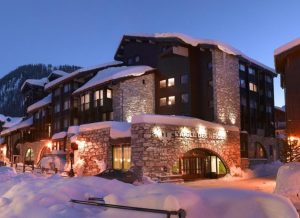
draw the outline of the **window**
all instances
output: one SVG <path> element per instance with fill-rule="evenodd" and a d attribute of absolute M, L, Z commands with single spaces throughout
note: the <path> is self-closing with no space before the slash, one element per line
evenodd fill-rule
<path fill-rule="evenodd" d="M 89 109 L 90 97 L 89 93 L 86 93 L 84 96 L 84 109 L 87 110 Z"/>
<path fill-rule="evenodd" d="M 272 77 L 268 75 L 266 75 L 265 78 L 266 82 L 271 83 L 272 83 Z"/>
<path fill-rule="evenodd" d="M 60 130 L 60 121 L 58 120 L 57 119 L 54 123 L 54 129 L 56 130 Z"/>
<path fill-rule="evenodd" d="M 74 118 L 73 121 L 73 125 L 78 125 L 79 123 L 78 118 Z"/>
<path fill-rule="evenodd" d="M 68 99 L 69 100 L 65 100 L 64 103 L 64 110 L 68 110 L 70 107 L 70 100 Z"/>
<path fill-rule="evenodd" d="M 255 92 L 257 92 L 257 88 L 256 84 L 250 82 L 249 85 L 249 90 Z"/>
<path fill-rule="evenodd" d="M 242 88 L 246 88 L 246 83 L 244 79 L 241 79 L 240 82 L 240 87 Z"/>
<path fill-rule="evenodd" d="M 262 145 L 260 143 L 256 142 L 255 145 L 255 158 L 266 158 L 266 152 Z"/>
<path fill-rule="evenodd" d="M 267 93 L 267 97 L 272 98 L 272 91 L 268 90 Z"/>
<path fill-rule="evenodd" d="M 244 64 L 240 64 L 239 67 L 240 72 L 241 71 L 245 71 L 246 69 L 245 65 Z"/>
<path fill-rule="evenodd" d="M 102 121 L 106 121 L 106 113 L 102 113 Z"/>
<path fill-rule="evenodd" d="M 42 109 L 42 117 L 45 117 L 46 115 L 46 109 Z"/>
<path fill-rule="evenodd" d="M 135 62 L 138 63 L 140 60 L 140 56 L 136 56 L 135 58 Z"/>
<path fill-rule="evenodd" d="M 159 106 L 160 105 L 161 106 L 165 106 L 167 102 L 167 98 L 165 96 L 164 98 L 160 98 Z"/>
<path fill-rule="evenodd" d="M 182 80 L 180 80 L 181 84 L 187 84 L 188 82 L 188 75 L 186 74 L 183 75 L 182 74 L 180 79 Z"/>
<path fill-rule="evenodd" d="M 67 128 L 69 125 L 69 121 L 66 117 L 64 120 L 64 128 Z"/>
<path fill-rule="evenodd" d="M 168 87 L 171 87 L 175 85 L 175 79 L 173 78 L 169 78 L 168 81 Z"/>
<path fill-rule="evenodd" d="M 94 94 L 94 107 L 101 106 L 103 106 L 103 90 L 97 90 L 99 91 L 95 91 Z"/>
<path fill-rule="evenodd" d="M 35 114 L 35 119 L 38 120 L 40 116 L 38 115 L 40 115 L 38 110 Z"/>
<path fill-rule="evenodd" d="M 160 88 L 165 88 L 166 86 L 166 80 L 161 80 L 160 83 Z"/>
<path fill-rule="evenodd" d="M 70 84 L 65 84 L 64 87 L 64 93 L 68 93 L 70 90 Z"/>
<path fill-rule="evenodd" d="M 34 157 L 34 153 L 32 148 L 28 148 L 30 149 L 27 149 L 25 157 L 26 162 L 27 161 L 33 161 Z"/>
<path fill-rule="evenodd" d="M 252 68 L 248 68 L 248 71 L 250 75 L 255 75 L 256 71 Z"/>
<path fill-rule="evenodd" d="M 250 100 L 250 108 L 255 109 L 257 109 L 257 104 L 255 100 Z"/>
<path fill-rule="evenodd" d="M 110 99 L 112 98 L 112 90 L 111 89 L 107 89 L 107 98 Z"/>
<path fill-rule="evenodd" d="M 130 168 L 131 160 L 131 147 L 127 145 L 116 145 L 114 146 L 113 147 L 113 168 L 116 169 L 128 169 Z"/>
<path fill-rule="evenodd" d="M 60 104 L 58 103 L 56 103 L 54 107 L 54 112 L 56 113 L 60 112 Z"/>
<path fill-rule="evenodd" d="M 74 108 L 78 108 L 78 99 L 77 98 L 73 100 L 73 106 Z"/>
<path fill-rule="evenodd" d="M 54 94 L 55 96 L 59 96 L 60 94 L 60 88 L 56 88 L 58 89 L 55 89 Z"/>
<path fill-rule="evenodd" d="M 267 106 L 266 109 L 267 114 L 268 113 L 272 113 L 272 107 L 271 106 Z"/>
<path fill-rule="evenodd" d="M 169 96 L 168 99 L 168 105 L 170 106 L 175 104 L 175 96 Z"/>
<path fill-rule="evenodd" d="M 112 121 L 113 119 L 113 112 L 109 112 L 109 119 L 108 120 Z"/>
<path fill-rule="evenodd" d="M 132 64 L 133 62 L 132 58 L 128 58 L 127 63 L 128 61 L 128 65 Z"/>
<path fill-rule="evenodd" d="M 185 93 L 181 95 L 181 102 L 184 103 L 188 103 L 189 101 L 189 95 L 186 93 Z"/>
<path fill-rule="evenodd" d="M 247 106 L 247 101 L 245 97 L 242 97 L 241 100 L 241 105 L 243 106 Z"/>

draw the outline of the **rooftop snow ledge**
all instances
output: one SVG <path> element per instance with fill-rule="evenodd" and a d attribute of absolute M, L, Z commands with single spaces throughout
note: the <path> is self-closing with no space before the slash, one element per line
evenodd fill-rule
<path fill-rule="evenodd" d="M 197 127 L 201 125 L 206 127 L 209 128 L 214 128 L 216 129 L 221 128 L 225 128 L 226 130 L 235 131 L 239 131 L 239 128 L 235 126 L 231 126 L 219 124 L 195 118 L 183 116 L 167 115 L 136 115 L 138 116 L 134 116 L 132 120 L 132 124 L 143 123 L 162 124 L 169 125 L 188 126 L 193 127 Z"/>
<path fill-rule="evenodd" d="M 56 133 L 52 136 L 52 140 L 56 140 L 65 138 L 67 136 L 67 132 L 63 131 L 62 132 Z"/>
<path fill-rule="evenodd" d="M 33 123 L 33 118 L 31 117 L 27 119 L 9 128 L 2 131 L 1 134 L 1 135 L 5 135 L 16 130 L 31 126 Z"/>
<path fill-rule="evenodd" d="M 299 45 L 300 45 L 300 38 L 296 38 L 298 39 L 293 40 L 288 43 L 283 45 L 280 47 L 276 49 L 275 48 L 274 55 L 276 56 L 289 50 Z"/>
<path fill-rule="evenodd" d="M 89 131 L 102 129 L 106 128 L 110 128 L 110 137 L 114 139 L 118 138 L 131 137 L 131 124 L 126 122 L 108 121 L 104 121 L 106 122 L 97 122 L 88 124 L 84 124 L 79 126 L 73 126 L 69 127 L 68 132 L 70 134 L 77 134 L 81 132 L 84 132 Z"/>
<path fill-rule="evenodd" d="M 152 34 L 130 34 L 125 36 L 141 37 L 145 37 L 164 38 L 177 38 L 181 40 L 187 44 L 191 45 L 195 47 L 201 44 L 205 44 L 217 46 L 220 50 L 228 54 L 234 55 L 236 56 L 240 56 L 259 66 L 268 70 L 276 74 L 276 71 L 272 68 L 265 65 L 260 62 L 253 59 L 246 55 L 242 52 L 238 50 L 231 46 L 219 41 L 207 39 L 202 39 L 194 38 L 190 36 L 180 33 L 156 33 Z"/>
<path fill-rule="evenodd" d="M 110 62 L 94 66 L 83 68 L 77 70 L 64 76 L 58 78 L 52 81 L 45 85 L 45 90 L 49 89 L 59 84 L 68 79 L 76 77 L 79 74 L 83 72 L 92 70 L 100 68 L 104 68 L 116 65 L 119 65 L 123 63 L 124 62 L 118 61 L 114 61 Z"/>
<path fill-rule="evenodd" d="M 31 105 L 27 108 L 27 113 L 29 113 L 33 111 L 49 104 L 52 102 L 52 94 L 49 94 L 49 95 L 45 97 L 39 101 Z"/>
<path fill-rule="evenodd" d="M 144 74 L 148 71 L 154 70 L 153 69 L 153 68 L 148 66 L 144 66 L 143 65 L 139 66 L 129 66 L 111 67 L 100 71 L 91 79 L 84 85 L 78 89 L 73 92 L 73 94 L 79 93 L 96 86 L 109 81 L 126 77 L 135 76 L 140 76 Z"/>

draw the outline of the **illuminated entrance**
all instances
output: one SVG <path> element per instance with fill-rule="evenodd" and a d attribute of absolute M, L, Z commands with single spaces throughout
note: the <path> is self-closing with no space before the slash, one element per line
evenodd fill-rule
<path fill-rule="evenodd" d="M 218 155 L 213 152 L 206 149 L 202 149 L 198 148 L 189 151 L 182 156 L 179 161 L 179 165 L 180 173 L 182 174 L 183 178 L 187 180 L 191 179 L 204 178 L 218 178 L 224 176 L 228 172 L 227 168 L 223 162 L 218 156 Z"/>

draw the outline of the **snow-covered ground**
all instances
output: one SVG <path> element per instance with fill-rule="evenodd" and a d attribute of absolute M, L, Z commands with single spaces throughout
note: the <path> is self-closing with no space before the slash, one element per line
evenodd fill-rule
<path fill-rule="evenodd" d="M 162 215 L 137 212 L 83 205 L 79 205 L 69 202 L 70 198 L 85 200 L 89 197 L 104 197 L 106 203 L 162 209 L 172 210 L 185 209 L 189 218 L 199 217 L 216 218 L 222 217 L 229 218 L 236 218 L 240 217 L 247 218 L 264 218 L 268 217 L 277 218 L 281 218 L 285 217 L 290 218 L 298 217 L 297 213 L 290 201 L 285 198 L 278 195 L 254 191 L 223 188 L 216 188 L 212 189 L 206 188 L 200 189 L 196 189 L 173 184 L 151 184 L 136 186 L 119 182 L 115 180 L 107 180 L 95 177 L 64 178 L 59 176 L 45 177 L 28 174 L 16 174 L 11 168 L 5 167 L 0 167 L 0 217 L 12 217 L 33 218 L 37 217 L 50 218 L 70 217 L 74 218 L 79 217 L 136 217 L 140 218 L 157 217 L 167 217 Z"/>

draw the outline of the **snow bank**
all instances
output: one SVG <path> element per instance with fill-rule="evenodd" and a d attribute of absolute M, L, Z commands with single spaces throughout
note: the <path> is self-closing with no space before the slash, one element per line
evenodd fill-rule
<path fill-rule="evenodd" d="M 100 71 L 90 80 L 81 87 L 74 91 L 73 94 L 79 93 L 96 86 L 109 81 L 126 77 L 135 76 L 140 76 L 144 74 L 148 71 L 154 70 L 152 69 L 154 68 L 147 66 L 122 66 L 120 67 L 111 67 Z"/>
<path fill-rule="evenodd" d="M 55 168 L 60 171 L 64 171 L 65 166 L 66 164 L 66 160 L 63 158 L 56 155 L 50 155 L 52 156 L 47 156 L 42 158 L 40 162 L 40 166 L 43 168 L 51 169 L 54 170 Z"/>
<path fill-rule="evenodd" d="M 276 186 L 274 192 L 275 193 L 286 197 L 290 199 L 299 211 L 300 209 L 300 163 L 298 162 L 293 162 L 286 164 L 279 168 L 276 181 Z"/>
<path fill-rule="evenodd" d="M 239 131 L 239 127 L 223 125 L 195 118 L 184 116 L 166 115 L 140 114 L 142 115 L 137 115 L 132 118 L 132 123 L 146 123 L 159 124 L 172 125 L 189 126 L 196 127 L 203 126 L 209 128 L 224 128 L 228 130 L 235 131 Z"/>
<path fill-rule="evenodd" d="M 279 161 L 275 161 L 275 162 L 263 164 L 259 164 L 253 167 L 253 169 L 246 169 L 242 170 L 242 169 L 238 167 L 234 167 L 230 168 L 230 174 L 229 174 L 222 178 L 220 179 L 227 180 L 235 180 L 248 179 L 257 177 L 261 177 L 274 176 L 277 174 L 278 170 L 282 165 L 283 167 L 283 163 Z"/>
<path fill-rule="evenodd" d="M 45 97 L 39 101 L 31 105 L 27 108 L 27 113 L 29 113 L 33 111 L 49 104 L 52 102 L 52 94 L 49 94 L 49 95 Z"/>
<path fill-rule="evenodd" d="M 296 210 L 286 198 L 272 194 L 259 192 L 229 189 L 194 189 L 172 184 L 154 184 L 138 186 L 127 184 L 114 180 L 107 180 L 96 177 L 87 177 L 63 178 L 59 176 L 45 177 L 40 177 L 29 174 L 13 175 L 9 180 L 2 182 L 0 188 L 0 211 L 1 217 L 18 217 L 27 218 L 38 217 L 49 218 L 58 217 L 63 218 L 95 217 L 108 218 L 131 217 L 147 218 L 164 217 L 156 214 L 128 211 L 109 208 L 107 209 L 91 206 L 74 204 L 69 202 L 70 199 L 80 199 L 85 200 L 89 197 L 103 197 L 107 203 L 119 204 L 133 206 L 172 210 L 185 209 L 187 213 L 187 218 L 205 217 L 210 218 L 254 218 L 281 218 L 285 217 L 294 218 L 298 217 Z M 7 176 L 0 167 L 1 176 Z"/>

